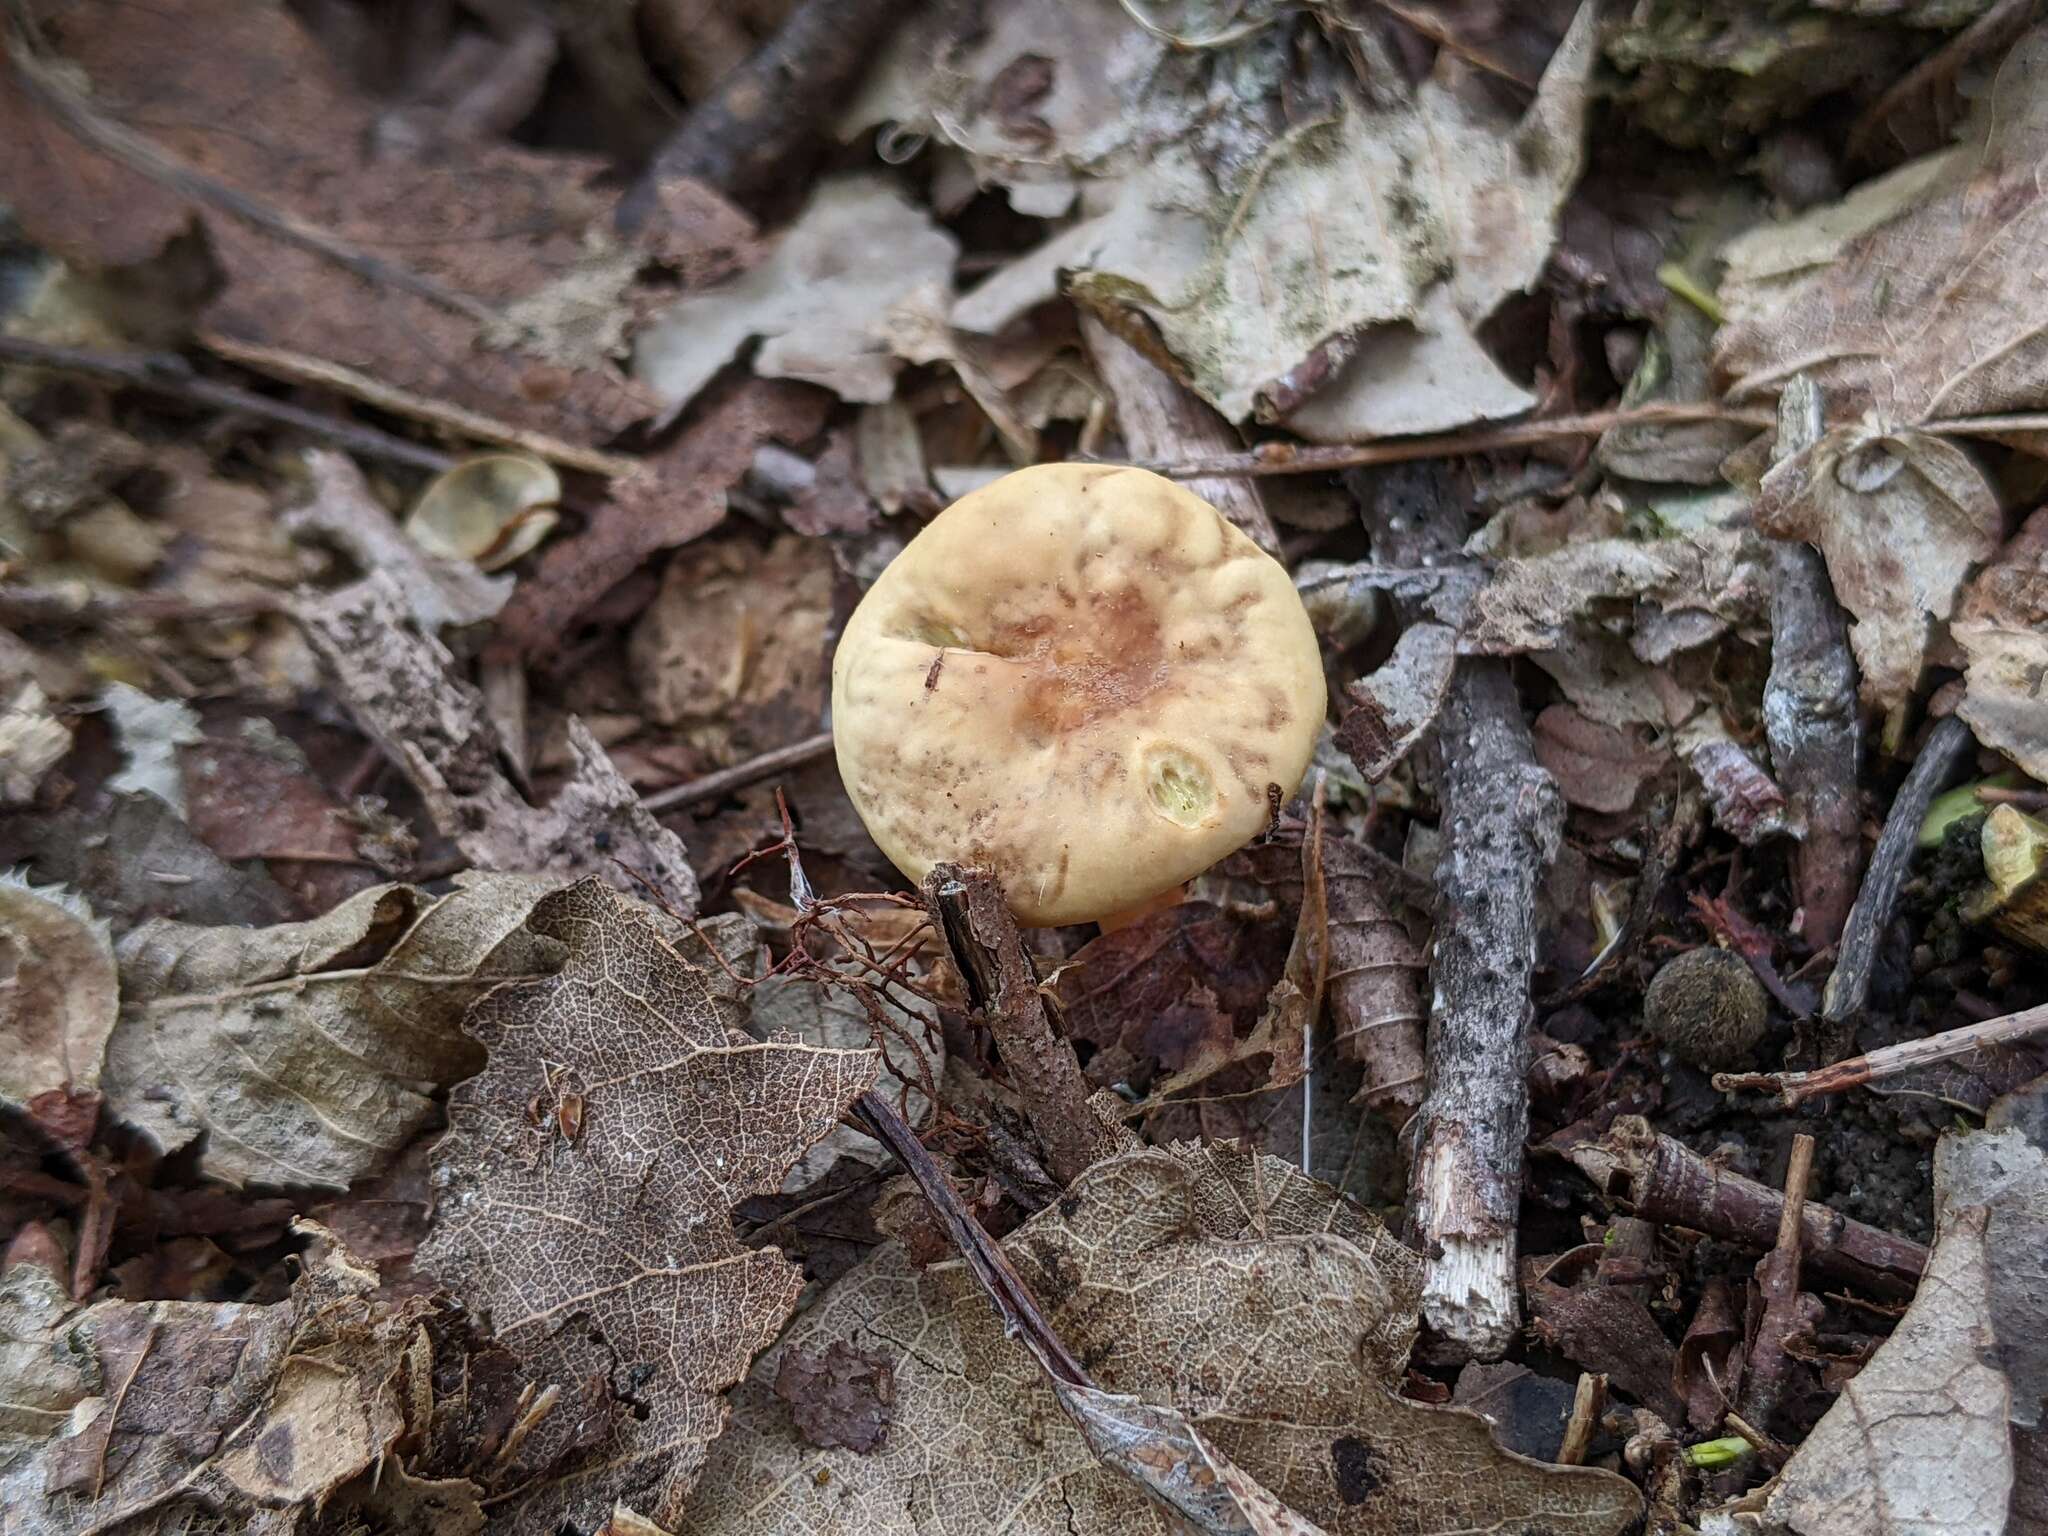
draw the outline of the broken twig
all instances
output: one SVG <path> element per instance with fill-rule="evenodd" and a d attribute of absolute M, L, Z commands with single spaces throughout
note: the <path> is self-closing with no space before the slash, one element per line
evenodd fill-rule
<path fill-rule="evenodd" d="M 1774 769 L 1805 834 L 1795 858 L 1796 889 L 1803 911 L 1802 936 L 1814 950 L 1832 945 L 1840 935 L 1855 892 L 1861 852 L 1857 792 L 1860 741 L 1856 697 L 1857 675 L 1848 644 L 1847 626 L 1819 551 L 1802 541 L 1778 541 L 1772 547 L 1773 574 L 1771 667 L 1765 687 L 1764 718 Z M 1776 460 L 1786 460 L 1812 446 L 1823 430 L 1823 403 L 1817 387 L 1802 376 L 1788 383 L 1779 404 Z"/>
<path fill-rule="evenodd" d="M 1913 1041 L 1907 1041 L 1811 1071 L 1771 1073 L 1716 1073 L 1712 1084 L 1717 1091 L 1751 1090 L 1775 1093 L 1786 1108 L 1811 1098 L 1838 1093 L 1987 1048 L 2010 1045 L 2048 1032 L 2048 1003 Z"/>
<path fill-rule="evenodd" d="M 1771 1247 L 1782 1223 L 1784 1196 L 1780 1191 L 1710 1162 L 1677 1140 L 1657 1133 L 1642 1116 L 1623 1116 L 1602 1136 L 1553 1146 L 1597 1186 L 1605 1197 L 1647 1220 L 1688 1228 L 1755 1249 Z M 1808 1202 L 1800 1212 L 1804 1261 L 1816 1273 L 1877 1296 L 1894 1299 L 1912 1296 L 1927 1259 L 1925 1246 L 1846 1218 L 1830 1208 Z"/>
<path fill-rule="evenodd" d="M 1971 729 L 1960 717 L 1952 715 L 1936 724 L 1897 795 L 1874 850 L 1860 890 L 1842 932 L 1837 962 L 1824 991 L 1822 1017 L 1846 1043 L 1846 1026 L 1862 1013 L 1868 999 L 1881 941 L 1890 924 L 1930 804 L 1976 745 Z"/>
<path fill-rule="evenodd" d="M 1781 1399 L 1791 1366 L 1786 1344 L 1798 1327 L 1803 1217 L 1816 1143 L 1812 1135 L 1795 1135 L 1785 1182 L 1776 1243 L 1758 1264 L 1755 1273 L 1764 1308 L 1746 1364 L 1740 1408 L 1745 1421 L 1767 1429 Z"/>
<path fill-rule="evenodd" d="M 1113 1130 L 1088 1108 L 1089 1087 L 1070 1043 L 1055 1030 L 1017 929 L 993 876 L 982 870 L 941 863 L 926 877 L 922 892 L 967 988 L 970 1002 L 987 1022 L 1028 1118 L 1045 1147 L 1049 1170 L 1064 1184 L 1116 1149 Z"/>
<path fill-rule="evenodd" d="M 641 797 L 649 812 L 662 813 L 718 800 L 736 790 L 830 755 L 834 738 L 828 730 L 687 782 Z"/>

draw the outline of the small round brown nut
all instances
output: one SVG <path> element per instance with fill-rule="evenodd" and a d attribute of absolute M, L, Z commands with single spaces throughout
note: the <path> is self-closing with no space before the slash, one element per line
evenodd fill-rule
<path fill-rule="evenodd" d="M 1653 979 L 1644 997 L 1645 1024 L 1649 1031 L 1687 1061 L 1706 1069 L 1726 1069 L 1748 1064 L 1767 1027 L 1768 1013 L 1764 990 L 1748 964 L 1735 954 L 1709 946 L 1689 951 L 1666 963 Z"/>
<path fill-rule="evenodd" d="M 1200 498 L 1156 474 L 1107 464 L 1053 464 L 1019 470 L 971 493 L 941 512 L 888 566 L 850 617 L 833 660 L 833 725 L 838 763 L 849 796 L 878 845 L 913 882 L 943 860 L 984 866 L 996 873 L 1020 922 L 1044 926 L 1093 920 L 1134 907 L 1200 872 L 1262 831 L 1278 801 L 1297 790 L 1324 718 L 1325 688 L 1317 640 L 1286 571 Z"/>

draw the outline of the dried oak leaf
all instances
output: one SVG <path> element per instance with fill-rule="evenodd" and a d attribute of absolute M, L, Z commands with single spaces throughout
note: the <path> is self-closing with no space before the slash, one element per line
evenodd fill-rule
<path fill-rule="evenodd" d="M 500 1508 L 499 1529 L 521 1533 L 597 1526 L 620 1500 L 663 1525 L 672 1522 L 727 1414 L 721 1396 L 788 1319 L 803 1283 L 800 1271 L 775 1251 L 740 1247 L 728 1217 L 738 1200 L 777 1189 L 788 1169 L 876 1080 L 877 1053 L 758 1041 L 741 1032 L 740 986 L 701 936 L 673 925 L 589 879 L 536 903 L 526 926 L 567 949 L 558 974 L 504 986 L 472 1010 L 467 1026 L 489 1053 L 486 1069 L 452 1094 L 449 1132 L 433 1153 L 437 1216 L 415 1262 L 489 1317 L 496 1336 L 532 1376 L 610 1418 L 598 1450 L 568 1455 L 561 1437 L 581 1428 L 566 1403 L 542 1422 L 517 1461 L 516 1502 Z M 743 918 L 705 924 L 713 940 L 742 953 L 753 941 Z"/>
<path fill-rule="evenodd" d="M 78 1397 L 67 1415 L 42 1421 L 42 1439 L 9 1469 L 8 1530 L 27 1536 L 190 1529 L 210 1516 L 220 1530 L 293 1531 L 299 1516 L 383 1461 L 404 1428 L 401 1360 L 418 1327 L 419 1303 L 395 1305 L 378 1294 L 376 1275 L 331 1249 L 302 1272 L 287 1299 L 275 1304 L 104 1301 L 27 1339 L 10 1338 L 0 1361 L 0 1396 L 9 1399 L 52 1356 L 65 1362 Z M 25 1265 L 17 1265 L 0 1291 L 16 1299 Z M 6 1327 L 11 1331 L 19 1316 L 9 1307 Z"/>
<path fill-rule="evenodd" d="M 539 877 L 469 873 L 440 898 L 410 885 L 388 885 L 362 892 L 319 919 L 258 929 L 149 921 L 120 942 L 121 1015 L 108 1046 L 104 1086 L 110 1109 L 168 1152 L 206 1135 L 200 1171 L 225 1183 L 340 1188 L 379 1172 L 423 1126 L 432 1111 L 432 1093 L 476 1071 L 481 1058 L 460 1024 L 469 1006 L 502 981 L 546 968 L 552 957 L 521 925 L 535 900 L 553 885 Z"/>
<path fill-rule="evenodd" d="M 1565 1536 L 1624 1531 L 1642 1507 L 1632 1487 L 1612 1474 L 1542 1466 L 1498 1450 L 1477 1415 L 1416 1405 L 1395 1395 L 1415 1329 L 1421 1264 L 1365 1213 L 1284 1163 L 1224 1145 L 1186 1145 L 1126 1153 L 1094 1167 L 1003 1244 L 1056 1331 L 1102 1389 L 1170 1413 L 1291 1510 L 1336 1536 L 1430 1530 L 1541 1529 Z M 839 1281 L 754 1368 L 680 1524 L 687 1536 L 746 1529 L 767 1536 L 925 1536 L 961 1530 L 1005 1530 L 1017 1536 L 1131 1536 L 1173 1528 L 1135 1484 L 1100 1460 L 1060 1408 L 1031 1356 L 1011 1339 L 959 1262 L 917 1271 L 892 1247 Z M 821 1350 L 836 1342 L 893 1362 L 896 1407 L 887 1441 L 871 1454 L 809 1448 L 799 1441 L 771 1387 L 789 1350 Z"/>
<path fill-rule="evenodd" d="M 1718 294 L 1728 319 L 1716 337 L 1716 366 L 1736 403 L 1771 397 L 1797 372 L 1820 384 L 1834 419 L 1854 419 L 1869 410 L 1898 425 L 2037 408 L 2048 386 L 2048 289 L 2038 280 L 2048 242 L 2048 204 L 2038 172 L 2048 141 L 2048 29 L 2035 28 L 2003 60 L 1962 143 L 1858 186 L 1848 197 L 1783 223 L 1762 226 L 1724 248 L 1727 270 Z"/>
<path fill-rule="evenodd" d="M 1754 512 L 1757 529 L 1777 539 L 1804 539 L 1820 549 L 1837 597 L 1855 619 L 1850 634 L 1865 702 L 1881 710 L 1899 706 L 1916 691 L 1933 620 L 1948 618 L 1968 570 L 1996 552 L 2004 523 L 1997 495 L 1971 457 L 1954 443 L 1922 432 L 1859 426 L 1832 430 L 1812 447 L 1774 466 L 1764 478 Z"/>
<path fill-rule="evenodd" d="M 2048 696 L 2044 696 L 2044 678 L 2048 678 L 2048 509 L 2033 513 L 1997 558 L 1965 589 L 1950 630 L 1968 657 L 1965 697 L 1957 709 L 1981 742 L 2007 754 L 2037 780 L 2048 782 Z"/>
<path fill-rule="evenodd" d="M 108 1038 L 115 1026 L 120 989 L 109 931 L 83 898 L 61 887 L 37 889 L 18 876 L 0 880 L 0 1008 L 0 1103 L 34 1116 L 38 1099 L 51 1103 L 75 1094 L 90 1094 L 99 1087 Z"/>
<path fill-rule="evenodd" d="M 494 327 L 481 322 L 588 264 L 584 241 L 608 203 L 594 185 L 600 162 L 488 141 L 417 156 L 394 150 L 379 128 L 380 104 L 356 92 L 289 9 L 210 0 L 170 0 L 138 9 L 113 0 L 87 0 L 52 14 L 42 30 L 55 49 L 89 80 L 96 111 L 146 135 L 163 153 L 299 224 L 333 232 L 467 301 L 442 300 L 388 281 L 369 281 L 322 255 L 171 190 L 82 145 L 11 82 L 0 103 L 0 198 L 20 210 L 34 241 L 89 269 L 145 261 L 197 219 L 227 280 L 202 319 L 216 341 L 262 365 L 312 367 L 330 382 L 387 402 L 397 393 L 581 444 L 599 443 L 655 411 L 654 398 L 611 367 L 563 367 L 541 353 L 490 350 Z"/>

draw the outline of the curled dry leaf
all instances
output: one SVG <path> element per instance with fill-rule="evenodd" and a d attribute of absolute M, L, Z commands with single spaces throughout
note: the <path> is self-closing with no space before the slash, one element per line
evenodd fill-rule
<path fill-rule="evenodd" d="M 45 774 L 68 754 L 72 744 L 72 727 L 53 712 L 46 692 L 34 678 L 23 677 L 0 693 L 0 805 L 16 805 L 32 801 Z"/>
<path fill-rule="evenodd" d="M 802 1287 L 801 1273 L 778 1253 L 740 1247 L 728 1214 L 740 1199 L 774 1191 L 805 1148 L 824 1135 L 877 1076 L 877 1053 L 754 1040 L 743 1033 L 739 986 L 704 940 L 590 879 L 541 899 L 526 922 L 531 934 L 566 948 L 559 973 L 501 987 L 472 1011 L 467 1026 L 489 1053 L 485 1071 L 453 1092 L 449 1132 L 433 1153 L 437 1224 L 414 1261 L 476 1306 L 528 1373 L 569 1400 L 542 1421 L 509 1470 L 498 1521 L 510 1533 L 597 1526 L 619 1501 L 660 1524 L 672 1523 L 726 1414 L 721 1395 L 783 1326 Z M 742 918 L 706 924 L 712 939 L 744 956 L 753 934 Z M 572 1453 L 577 1435 L 601 1433 L 596 1450 Z"/>
<path fill-rule="evenodd" d="M 437 477 L 424 489 L 405 522 L 406 534 L 429 554 L 449 561 L 468 561 L 487 573 L 509 566 L 536 547 L 558 523 L 561 480 L 551 465 L 528 454 L 499 453 L 468 458 Z"/>
<path fill-rule="evenodd" d="M 1837 597 L 1856 619 L 1850 633 L 1865 702 L 1882 710 L 1897 707 L 1915 691 L 1923 667 L 1932 619 L 1947 618 L 1968 570 L 1997 550 L 2003 519 L 1997 496 L 1971 457 L 1953 442 L 1918 431 L 1855 427 L 1834 429 L 1809 449 L 1774 466 L 1764 478 L 1755 511 L 1757 527 L 1771 537 L 1806 540 L 1821 549 Z"/>
<path fill-rule="evenodd" d="M 0 880 L 0 1013 L 0 1104 L 34 1120 L 60 1145 L 83 1146 L 92 1134 L 107 1036 L 112 1032 L 122 996 L 110 934 L 81 896 L 60 886 L 38 890 L 15 874 Z"/>
<path fill-rule="evenodd" d="M 39 1099 L 92 1093 L 100 1084 L 104 1054 L 117 1016 L 120 988 L 108 929 L 83 898 L 58 886 L 38 890 L 17 876 L 0 879 L 0 1045 L 0 1103 L 33 1116 Z"/>
<path fill-rule="evenodd" d="M 468 874 L 444 897 L 401 884 L 364 891 L 317 920 L 252 929 L 150 920 L 129 933 L 118 946 L 123 1007 L 109 1047 L 104 1087 L 111 1110 L 168 1153 L 205 1135 L 200 1171 L 225 1183 L 338 1188 L 380 1172 L 429 1119 L 432 1093 L 477 1070 L 479 1052 L 460 1026 L 467 1008 L 499 982 L 547 968 L 551 957 L 522 926 L 530 906 L 552 884 L 535 876 Z"/>
<path fill-rule="evenodd" d="M 2007 754 L 2037 780 L 2048 782 L 2048 703 L 2044 703 L 2041 680 L 2048 675 L 2048 509 L 2035 512 L 2000 554 L 1965 590 L 1950 628 L 1968 658 L 1965 696 L 1957 709 L 1983 743 Z"/>
<path fill-rule="evenodd" d="M 1540 1466 L 1497 1449 L 1477 1415 L 1420 1406 L 1394 1395 L 1415 1329 L 1420 1264 L 1366 1214 L 1286 1164 L 1226 1145 L 1133 1151 L 1097 1165 L 1003 1244 L 1055 1331 L 1106 1393 L 1121 1394 L 1139 1415 L 1167 1416 L 1297 1514 L 1335 1536 L 1422 1530 L 1538 1527 L 1567 1536 L 1621 1532 L 1641 1510 L 1634 1490 L 1612 1474 Z M 1029 1353 L 1009 1339 L 962 1264 L 942 1263 L 919 1273 L 892 1247 L 839 1281 L 754 1368 L 679 1527 L 691 1536 L 748 1528 L 768 1536 L 889 1536 L 1000 1528 L 1024 1536 L 1131 1536 L 1175 1528 L 1131 1481 L 1104 1463 L 1062 1411 Z M 771 1386 L 787 1351 L 825 1349 L 836 1341 L 893 1363 L 895 1407 L 887 1441 L 870 1454 L 808 1448 L 792 1435 Z M 1174 1436 L 1151 1436 L 1144 1443 L 1164 1455 Z"/>
<path fill-rule="evenodd" d="M 401 1360 L 418 1327 L 417 1304 L 396 1306 L 377 1294 L 376 1275 L 332 1250 L 304 1269 L 286 1300 L 273 1304 L 107 1301 L 64 1319 L 46 1304 L 33 1310 L 36 1265 L 15 1265 L 1 1284 L 0 1399 L 34 1406 L 10 1425 L 15 1463 L 7 1470 L 9 1530 L 31 1536 L 188 1529 L 210 1517 L 235 1530 L 288 1531 L 304 1506 L 317 1506 L 385 1459 L 405 1426 Z"/>
<path fill-rule="evenodd" d="M 1337 730 L 1337 740 L 1369 783 L 1379 783 L 1403 759 L 1434 722 L 1446 699 L 1456 657 L 1456 632 L 1450 625 L 1422 622 L 1405 627 L 1391 655 L 1371 674 L 1348 685 L 1346 692 L 1352 706 L 1344 711 Z"/>

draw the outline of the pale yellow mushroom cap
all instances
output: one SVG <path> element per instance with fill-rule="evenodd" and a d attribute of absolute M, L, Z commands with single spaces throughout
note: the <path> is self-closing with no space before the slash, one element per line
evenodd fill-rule
<path fill-rule="evenodd" d="M 914 882 L 943 860 L 985 866 L 997 875 L 1020 922 L 1042 926 L 1091 920 L 1133 907 L 1199 873 L 1262 831 L 1277 795 L 1292 796 L 1304 775 L 1325 711 L 1325 687 L 1316 638 L 1287 572 L 1204 501 L 1169 480 L 1132 467 L 1057 463 L 1018 470 L 960 499 L 936 517 L 888 566 L 850 617 L 833 660 L 833 725 L 839 769 L 852 802 L 881 849 Z"/>

